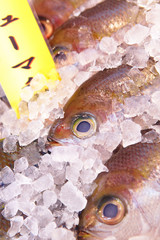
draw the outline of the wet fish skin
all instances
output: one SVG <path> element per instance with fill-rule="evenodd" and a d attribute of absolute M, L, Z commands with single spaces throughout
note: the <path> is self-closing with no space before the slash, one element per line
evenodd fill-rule
<path fill-rule="evenodd" d="M 133 4 L 128 2 L 125 0 L 106 0 L 101 3 L 97 4 L 96 6 L 86 10 L 77 17 L 71 18 L 67 21 L 55 31 L 54 35 L 51 37 L 50 42 L 51 47 L 54 49 L 58 46 L 65 47 L 70 51 L 74 50 L 78 52 L 89 47 L 95 47 L 96 43 L 104 36 L 110 36 L 119 29 L 125 26 L 129 23 L 135 23 L 137 17 L 138 11 L 138 7 Z"/>
<path fill-rule="evenodd" d="M 159 240 L 160 230 L 159 224 L 160 218 L 159 211 L 160 213 L 160 143 L 139 143 L 126 148 L 122 148 L 107 161 L 106 165 L 109 170 L 109 173 L 104 172 L 100 174 L 95 181 L 97 186 L 92 195 L 88 199 L 87 205 L 80 215 L 80 220 L 77 240 L 99 240 L 110 239 L 110 237 L 116 240 L 128 240 L 133 237 L 146 236 L 146 239 Z M 108 196 L 115 196 L 122 200 L 126 207 L 125 213 L 123 219 L 117 224 L 109 225 L 102 222 L 99 218 L 99 205 L 102 199 Z"/>
<path fill-rule="evenodd" d="M 127 65 L 122 65 L 117 68 L 113 69 L 106 69 L 97 73 L 81 85 L 69 100 L 64 107 L 64 118 L 56 120 L 51 127 L 48 136 L 48 140 L 50 145 L 54 145 L 55 141 L 62 144 L 78 142 L 81 139 L 74 135 L 72 126 L 75 119 L 82 117 L 89 116 L 96 121 L 97 127 L 95 133 L 98 131 L 99 126 L 107 120 L 108 115 L 116 111 L 115 104 L 123 103 L 124 99 L 133 95 L 140 94 L 143 88 L 152 83 L 155 76 L 150 70 L 150 66 L 141 70 L 137 69 L 133 69 Z"/>
<path fill-rule="evenodd" d="M 49 28 L 48 30 L 46 29 L 46 33 L 49 29 L 51 31 L 49 35 L 46 35 L 47 38 L 50 38 L 54 31 L 68 19 L 75 9 L 85 2 L 87 1 L 85 0 L 74 1 L 72 0 L 33 0 L 33 6 L 36 12 L 39 17 L 42 24 L 44 28 Z"/>

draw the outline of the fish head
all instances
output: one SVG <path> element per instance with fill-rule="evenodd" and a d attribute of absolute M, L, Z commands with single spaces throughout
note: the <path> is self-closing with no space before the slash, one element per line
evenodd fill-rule
<path fill-rule="evenodd" d="M 143 185 L 137 173 L 133 173 L 120 171 L 121 172 L 107 173 L 101 173 L 98 177 L 96 181 L 97 187 L 93 193 L 88 199 L 87 207 L 81 212 L 80 217 L 80 221 L 78 229 L 78 240 L 122 240 L 139 239 L 138 236 L 145 237 L 140 239 L 150 240 L 149 239 L 158 239 L 154 237 L 154 232 L 158 229 L 160 217 L 158 213 L 160 206 L 159 202 L 160 198 L 160 194 L 159 191 L 154 190 L 153 186 Z M 157 208 L 155 211 L 155 205 Z"/>
<path fill-rule="evenodd" d="M 74 94 L 69 100 L 64 107 L 64 117 L 60 119 L 55 120 L 52 125 L 49 131 L 48 136 L 48 141 L 50 146 L 55 145 L 55 141 L 61 144 L 71 144 L 69 143 L 76 144 L 81 142 L 79 141 L 89 138 L 98 132 L 100 124 L 104 121 L 106 121 L 107 116 L 108 112 L 112 112 L 111 111 L 112 106 L 110 98 L 105 100 L 100 98 L 100 95 L 96 96 L 89 91 L 85 92 L 86 88 L 83 89 L 83 84 Z"/>
<path fill-rule="evenodd" d="M 90 113 L 85 112 L 81 112 L 72 116 L 65 117 L 62 119 L 56 119 L 50 130 L 48 136 L 47 140 L 48 138 L 49 145 L 57 145 L 57 143 L 62 144 L 78 143 L 81 139 L 85 139 L 91 136 L 96 133 L 97 127 L 97 123 L 95 117 L 95 116 Z"/>
<path fill-rule="evenodd" d="M 33 0 L 33 5 L 36 12 L 38 16 L 41 23 L 42 28 L 44 33 L 45 38 L 49 39 L 53 34 L 56 29 L 64 22 L 68 19 L 71 13 L 73 12 L 74 8 L 73 4 L 69 1 L 67 1 L 61 0 L 63 1 L 55 0 Z"/>

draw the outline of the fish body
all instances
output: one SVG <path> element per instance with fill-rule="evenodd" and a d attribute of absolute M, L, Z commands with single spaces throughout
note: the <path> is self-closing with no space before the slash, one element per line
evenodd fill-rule
<path fill-rule="evenodd" d="M 77 8 L 87 0 L 72 1 L 74 0 L 33 0 L 33 5 L 35 10 L 37 14 L 38 15 L 43 27 L 44 27 L 45 33 L 46 38 L 50 38 L 54 31 L 67 20 L 76 8 Z"/>
<path fill-rule="evenodd" d="M 141 90 L 149 84 L 151 84 L 155 76 L 150 70 L 150 66 L 140 70 L 132 68 L 128 65 L 122 65 L 117 68 L 113 69 L 106 69 L 97 73 L 81 85 L 69 100 L 64 107 L 64 118 L 56 120 L 51 127 L 48 136 L 48 140 L 51 144 L 57 142 L 62 143 L 72 143 L 77 142 L 81 139 L 87 138 L 91 136 L 97 132 L 100 125 L 105 122 L 110 114 L 116 111 L 116 105 L 123 103 L 124 99 L 133 95 L 140 94 Z"/>
<path fill-rule="evenodd" d="M 79 52 L 89 47 L 93 47 L 102 37 L 107 36 L 111 36 L 115 32 L 129 23 L 135 23 L 137 17 L 138 11 L 138 7 L 132 3 L 125 0 L 106 0 L 93 7 L 84 11 L 77 17 L 72 17 L 57 29 L 53 35 L 50 40 L 50 44 L 54 52 L 57 46 L 59 47 L 65 48 L 71 51 L 75 50 L 75 51 Z"/>
<path fill-rule="evenodd" d="M 160 143 L 139 143 L 126 148 L 122 148 L 109 159 L 106 164 L 109 172 L 104 172 L 99 175 L 95 181 L 97 186 L 92 195 L 88 199 L 87 205 L 80 215 L 78 240 L 132 240 L 137 239 L 152 240 L 159 240 L 160 232 L 160 224 L 159 226 L 160 217 Z"/>

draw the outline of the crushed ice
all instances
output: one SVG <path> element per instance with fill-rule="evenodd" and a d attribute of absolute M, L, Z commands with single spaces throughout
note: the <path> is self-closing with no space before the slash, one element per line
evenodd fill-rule
<path fill-rule="evenodd" d="M 88 140 L 84 140 L 81 145 L 54 147 L 48 155 L 48 153 L 40 157 L 40 161 L 36 164 L 27 157 L 22 157 L 15 160 L 13 170 L 8 165 L 0 171 L 0 204 L 3 203 L 4 207 L 2 214 L 11 224 L 8 235 L 11 239 L 27 240 L 32 239 L 38 240 L 45 239 L 53 239 L 60 240 L 64 239 L 75 240 L 76 238 L 73 230 L 79 221 L 78 214 L 86 205 L 86 197 L 91 194 L 96 186 L 93 182 L 99 173 L 103 171 L 108 171 L 104 164 L 110 157 L 113 151 L 121 144 L 125 147 L 140 141 L 145 142 L 159 141 L 160 129 L 159 125 L 155 125 L 160 118 L 160 111 L 159 107 L 160 97 L 160 83 L 155 87 L 145 90 L 141 96 L 134 96 L 125 99 L 123 106 L 109 117 L 107 122 L 99 127 L 99 133 Z M 146 9 L 145 20 L 133 26 L 127 26 L 116 33 L 111 37 L 104 37 L 94 49 L 88 49 L 83 51 L 75 56 L 76 64 L 69 65 L 59 68 L 58 70 L 62 80 L 54 85 L 49 81 L 45 92 L 44 76 L 40 74 L 33 79 L 31 86 L 24 88 L 21 94 L 22 101 L 20 105 L 20 110 L 21 118 L 17 120 L 15 113 L 5 105 L 3 101 L 0 101 L 0 139 L 6 138 L 3 143 L 3 148 L 5 152 L 13 152 L 17 150 L 17 141 L 22 146 L 26 146 L 37 139 L 43 145 L 52 122 L 57 118 L 63 117 L 63 105 L 80 85 L 87 79 L 97 71 L 107 68 L 113 68 L 125 63 L 135 67 L 141 68 L 145 67 L 150 56 L 156 60 L 155 68 L 160 74 L 160 29 L 159 25 L 160 19 L 160 5 L 153 0 L 137 0 L 137 4 Z M 150 129 L 150 131 L 142 135 L 144 129 Z M 77 15 L 83 8 L 76 11 L 73 15 Z M 4 94 L 0 87 L 1 98 Z M 95 1 L 89 1 L 94 5 Z M 36 93 L 40 90 L 44 91 Z"/>

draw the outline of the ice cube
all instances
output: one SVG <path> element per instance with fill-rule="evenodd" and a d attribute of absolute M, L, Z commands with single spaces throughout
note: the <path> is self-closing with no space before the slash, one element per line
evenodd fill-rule
<path fill-rule="evenodd" d="M 82 170 L 81 173 L 81 177 L 80 175 L 81 179 L 82 183 L 83 181 L 83 184 L 88 184 L 93 182 L 97 176 L 97 174 L 95 170 L 91 169 L 85 169 L 87 170 Z"/>
<path fill-rule="evenodd" d="M 8 184 L 13 182 L 15 178 L 14 179 L 14 174 L 12 170 L 11 171 L 11 167 L 10 169 L 7 165 L 6 167 L 4 167 L 1 171 L 2 180 L 3 184 Z"/>
<path fill-rule="evenodd" d="M 72 164 L 71 166 L 67 166 L 66 169 L 66 179 L 72 181 L 70 182 L 76 183 L 78 180 L 80 174 L 80 170 L 77 168 L 75 168 Z"/>
<path fill-rule="evenodd" d="M 20 95 L 22 100 L 28 102 L 33 96 L 34 92 L 30 86 L 28 86 L 21 89 L 21 94 Z"/>
<path fill-rule="evenodd" d="M 18 201 L 14 199 L 15 200 L 12 200 L 6 204 L 4 210 L 2 211 L 2 215 L 7 219 L 14 217 L 17 213 L 19 208 L 19 206 Z"/>
<path fill-rule="evenodd" d="M 32 216 L 36 218 L 37 219 L 39 228 L 43 228 L 47 226 L 47 224 L 48 224 L 53 220 L 53 216 L 50 210 L 45 206 L 37 206 L 32 212 Z"/>
<path fill-rule="evenodd" d="M 90 49 L 86 49 L 82 51 L 78 54 L 78 62 L 83 66 L 90 63 L 95 61 L 98 57 L 99 55 L 97 51 L 95 49 L 89 48 Z"/>
<path fill-rule="evenodd" d="M 151 27 L 150 34 L 153 40 L 154 39 L 159 39 L 160 37 L 160 26 L 158 25 L 154 25 Z"/>
<path fill-rule="evenodd" d="M 124 60 L 126 61 L 124 62 L 128 64 L 128 65 L 140 68 L 143 68 L 147 66 L 147 64 L 149 57 L 148 53 L 146 52 L 144 47 L 130 46 L 126 49 L 126 54 Z M 142 57 L 143 55 L 143 59 Z"/>
<path fill-rule="evenodd" d="M 64 82 L 65 81 L 69 81 L 75 76 L 77 76 L 75 75 L 79 72 L 78 71 L 77 67 L 73 65 L 68 65 L 70 66 L 65 66 L 58 69 L 58 71 L 60 75 Z M 66 73 L 67 71 L 67 75 Z"/>
<path fill-rule="evenodd" d="M 42 176 L 33 182 L 33 186 L 35 190 L 35 191 L 40 192 L 41 192 L 48 189 L 52 188 L 54 185 L 54 181 L 52 176 L 49 172 L 48 174 Z"/>
<path fill-rule="evenodd" d="M 60 192 L 60 200 L 65 206 L 66 204 L 67 209 L 72 212 L 76 211 L 78 212 L 82 210 L 86 205 L 87 201 L 85 197 L 84 197 L 82 192 L 75 187 L 75 186 L 69 181 L 63 185 Z"/>
<path fill-rule="evenodd" d="M 69 229 L 61 228 L 55 228 L 57 229 L 53 229 L 52 236 L 52 240 L 65 240 L 63 239 L 72 240 L 76 240 L 75 236 L 74 235 L 73 231 L 67 230 Z"/>
<path fill-rule="evenodd" d="M 50 207 L 52 205 L 56 203 L 57 199 L 57 193 L 56 195 L 55 191 L 54 191 L 47 190 L 43 192 L 43 202 L 46 207 Z"/>
<path fill-rule="evenodd" d="M 144 111 L 145 113 L 145 109 L 149 107 L 150 103 L 149 101 L 149 97 L 147 96 L 133 96 L 129 98 L 127 98 L 125 99 L 124 104 L 124 116 L 127 117 L 133 117 L 141 115 Z"/>
<path fill-rule="evenodd" d="M 19 209 L 23 214 L 27 216 L 31 215 L 32 212 L 35 207 L 35 204 L 34 203 L 30 201 L 25 201 L 23 198 L 21 199 L 22 198 L 18 199 Z"/>
<path fill-rule="evenodd" d="M 46 227 L 39 230 L 39 234 L 38 234 L 41 239 L 54 239 L 53 236 L 54 238 L 53 233 L 54 229 L 57 227 L 55 222 L 50 222 Z"/>
<path fill-rule="evenodd" d="M 22 172 L 28 168 L 28 161 L 26 157 L 21 157 L 21 158 L 16 160 L 14 163 L 14 171 L 17 172 Z"/>
<path fill-rule="evenodd" d="M 17 139 L 18 141 L 17 136 L 11 135 L 7 137 L 3 140 L 3 148 L 4 152 L 13 152 L 17 151 Z"/>
<path fill-rule="evenodd" d="M 15 179 L 17 183 L 21 185 L 24 184 L 28 184 L 32 182 L 32 180 L 31 179 L 27 177 L 22 174 L 18 173 L 15 174 Z"/>
<path fill-rule="evenodd" d="M 28 126 L 24 131 L 20 132 L 19 137 L 19 142 L 21 146 L 25 146 L 29 144 L 35 140 L 40 136 L 40 132 L 43 128 L 44 127 L 43 123 L 39 120 L 35 120 L 31 121 L 28 125 Z"/>
<path fill-rule="evenodd" d="M 24 226 L 26 226 L 33 235 L 36 236 L 38 235 L 38 222 L 36 218 L 31 216 L 30 216 L 26 218 L 25 218 L 24 222 Z"/>
<path fill-rule="evenodd" d="M 120 125 L 122 134 L 122 141 L 123 147 L 126 147 L 133 144 L 137 143 L 141 141 L 141 127 L 140 125 L 135 123 L 131 120 L 129 119 L 124 120 Z"/>
<path fill-rule="evenodd" d="M 159 25 L 160 19 L 160 5 L 158 4 L 154 4 L 150 11 L 147 11 L 146 14 L 146 19 L 148 23 L 156 24 Z"/>
<path fill-rule="evenodd" d="M 8 186 L 1 190 L 0 189 L 1 194 L 0 194 L 2 198 L 1 200 L 5 202 L 8 202 L 9 201 L 20 194 L 21 192 L 21 190 L 20 185 L 15 182 L 12 182 L 12 183 L 8 185 Z"/>
<path fill-rule="evenodd" d="M 129 45 L 136 44 L 140 44 L 143 40 L 144 42 L 145 38 L 149 35 L 149 28 L 140 24 L 136 24 L 136 25 L 131 28 L 131 29 L 127 31 L 124 37 L 124 41 Z"/>
<path fill-rule="evenodd" d="M 13 217 L 11 220 L 10 218 L 10 223 L 11 225 L 7 233 L 10 238 L 11 236 L 11 238 L 15 236 L 19 231 L 20 233 L 20 230 L 23 224 L 23 217 L 21 216 L 17 216 Z"/>
<path fill-rule="evenodd" d="M 146 51 L 150 56 L 155 58 L 160 56 L 160 39 L 152 39 L 148 42 L 146 42 L 144 46 L 145 46 L 145 49 Z"/>
<path fill-rule="evenodd" d="M 53 161 L 58 162 L 63 162 L 61 161 L 70 162 L 74 162 L 78 161 L 79 155 L 79 151 L 78 153 L 79 147 L 80 146 L 73 145 L 70 145 L 66 146 L 61 146 L 55 147 L 53 148 L 51 153 Z"/>
<path fill-rule="evenodd" d="M 103 52 L 107 53 L 108 54 L 112 54 L 116 53 L 118 44 L 112 37 L 103 37 L 100 42 L 99 45 L 99 49 Z"/>

